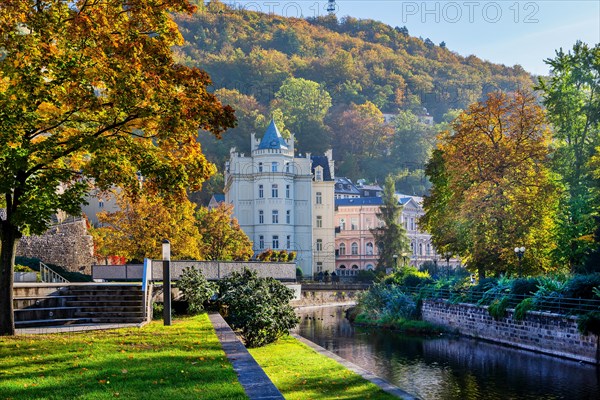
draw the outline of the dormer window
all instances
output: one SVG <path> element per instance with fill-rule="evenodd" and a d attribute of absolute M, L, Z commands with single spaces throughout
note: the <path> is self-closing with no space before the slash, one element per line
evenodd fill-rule
<path fill-rule="evenodd" d="M 315 180 L 318 181 L 323 181 L 323 169 L 321 166 L 317 166 L 315 169 Z"/>

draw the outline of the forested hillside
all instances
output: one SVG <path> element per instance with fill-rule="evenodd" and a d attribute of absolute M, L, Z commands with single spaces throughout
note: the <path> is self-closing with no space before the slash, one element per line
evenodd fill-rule
<path fill-rule="evenodd" d="M 412 37 L 405 27 L 393 27 L 374 21 L 347 17 L 340 20 L 333 16 L 310 18 L 306 20 L 230 9 L 216 1 L 207 6 L 201 5 L 193 16 L 177 16 L 176 20 L 185 39 L 185 44 L 176 50 L 181 63 L 200 67 L 210 73 L 217 96 L 235 108 L 239 123 L 238 127 L 225 133 L 221 142 L 206 136 L 202 140 L 204 152 L 221 169 L 231 146 L 248 154 L 250 133 L 254 131 L 260 136 L 272 115 L 282 129 L 296 135 L 298 152 L 320 152 L 333 147 L 337 168 L 336 175 L 382 181 L 387 174 L 397 174 L 398 190 L 421 195 L 428 187 L 422 172 L 438 131 L 461 109 L 493 90 L 511 91 L 519 87 L 531 87 L 534 79 L 520 67 L 508 67 L 483 61 L 474 56 L 463 57 L 447 49 L 444 43 L 437 45 L 428 40 Z M 392 124 L 384 124 L 383 113 L 400 115 Z M 436 126 L 430 126 L 423 123 L 427 114 L 433 116 Z"/>

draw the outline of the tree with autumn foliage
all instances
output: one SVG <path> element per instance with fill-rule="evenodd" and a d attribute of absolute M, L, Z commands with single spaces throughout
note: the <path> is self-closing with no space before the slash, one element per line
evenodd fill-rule
<path fill-rule="evenodd" d="M 125 257 L 127 260 L 140 262 L 145 258 L 157 259 L 161 258 L 161 246 L 162 240 L 167 239 L 171 242 L 172 259 L 202 259 L 202 254 L 197 243 L 201 237 L 196 226 L 195 211 L 195 205 L 187 199 L 166 202 L 159 198 L 142 195 L 132 199 L 122 192 L 117 195 L 117 204 L 120 210 L 113 212 L 102 212 L 97 215 L 101 227 L 92 230 L 92 235 L 97 246 L 96 253 L 101 256 L 105 254 Z"/>
<path fill-rule="evenodd" d="M 236 261 L 247 261 L 252 257 L 253 253 L 252 243 L 248 237 L 240 227 L 237 219 L 233 217 L 233 206 L 226 203 L 220 203 L 216 208 L 210 209 L 203 207 L 199 208 L 196 214 L 197 224 L 201 238 L 199 246 L 205 260 Z"/>
<path fill-rule="evenodd" d="M 117 1 L 7 0 L 0 7 L 0 190 L 6 203 L 6 218 L 0 222 L 0 335 L 14 334 L 12 290 L 14 257 L 17 241 L 23 234 L 44 232 L 52 214 L 60 210 L 75 214 L 92 185 L 101 189 L 117 186 L 134 198 L 143 191 L 169 199 L 182 199 L 187 188 L 198 190 L 201 183 L 216 170 L 204 157 L 197 139 L 199 129 L 218 136 L 235 122 L 232 108 L 223 106 L 206 88 L 211 83 L 207 74 L 199 69 L 186 67 L 174 63 L 171 47 L 184 43 L 172 16 L 176 12 L 193 12 L 195 7 L 186 0 L 166 0 L 159 2 L 144 0 Z M 140 186 L 138 174 L 144 177 L 144 184 Z"/>
<path fill-rule="evenodd" d="M 431 233 L 437 249 L 450 251 L 465 260 L 470 270 L 477 271 L 481 279 L 487 274 L 519 273 L 518 261 L 513 248 L 524 246 L 526 251 L 522 267 L 526 274 L 537 274 L 552 270 L 551 252 L 555 245 L 555 226 L 560 188 L 549 168 L 550 143 L 551 135 L 545 121 L 545 114 L 530 93 L 522 92 L 507 94 L 497 92 L 489 95 L 486 101 L 473 104 L 452 123 L 452 132 L 447 131 L 441 134 L 437 149 L 427 168 L 434 186 L 431 195 L 426 198 L 424 205 L 426 215 L 420 222 Z"/>

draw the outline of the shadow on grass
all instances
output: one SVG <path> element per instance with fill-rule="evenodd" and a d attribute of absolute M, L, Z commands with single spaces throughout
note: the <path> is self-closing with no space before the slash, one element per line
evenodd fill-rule
<path fill-rule="evenodd" d="M 0 392 L 2 398 L 29 399 L 104 399 L 119 397 L 130 399 L 159 399 L 163 400 L 199 398 L 206 399 L 247 399 L 231 366 L 225 356 L 206 316 L 201 316 L 176 322 L 172 327 L 163 327 L 155 324 L 148 329 L 103 331 L 36 336 L 22 336 L 0 339 Z"/>

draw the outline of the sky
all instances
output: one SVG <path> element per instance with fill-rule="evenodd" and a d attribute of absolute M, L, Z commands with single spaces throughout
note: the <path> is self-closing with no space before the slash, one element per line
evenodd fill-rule
<path fill-rule="evenodd" d="M 555 51 L 562 47 L 565 51 L 572 48 L 576 41 L 580 40 L 591 45 L 600 43 L 600 0 L 569 1 L 563 0 L 519 1 L 512 0 L 478 1 L 465 0 L 450 1 L 358 0 L 336 0 L 336 16 L 340 18 L 347 16 L 363 19 L 374 19 L 392 26 L 407 26 L 410 35 L 430 39 L 437 44 L 444 41 L 448 49 L 464 56 L 473 54 L 483 59 L 509 66 L 518 64 L 532 74 L 548 75 L 548 68 L 543 60 L 555 57 Z M 275 13 L 292 17 L 326 15 L 327 1 L 303 0 L 290 1 L 264 0 L 253 1 L 237 0 L 237 4 L 252 10 Z"/>

